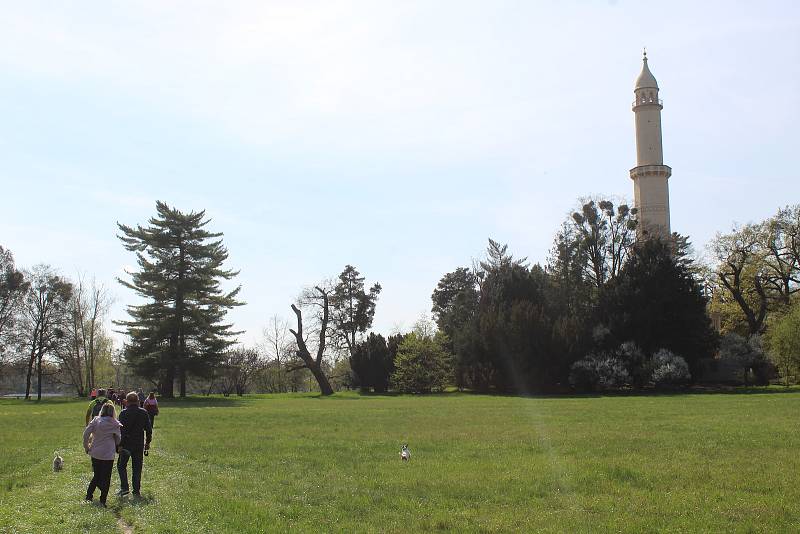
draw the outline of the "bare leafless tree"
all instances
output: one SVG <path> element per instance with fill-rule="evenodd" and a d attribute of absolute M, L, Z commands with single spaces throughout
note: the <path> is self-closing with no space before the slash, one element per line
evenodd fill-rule
<path fill-rule="evenodd" d="M 288 320 L 274 314 L 269 320 L 267 326 L 262 330 L 263 340 L 262 346 L 264 354 L 267 360 L 271 361 L 275 361 L 279 364 L 285 364 L 291 355 L 293 340 L 290 336 Z"/>
<path fill-rule="evenodd" d="M 84 275 L 79 274 L 73 288 L 73 293 L 69 304 L 66 339 L 55 354 L 64 371 L 67 373 L 79 396 L 84 396 L 87 391 L 95 387 L 97 381 L 96 374 L 96 364 L 103 333 L 103 322 L 112 300 L 106 288 L 94 280 L 87 282 Z"/>
<path fill-rule="evenodd" d="M 0 362 L 5 352 L 6 348 L 14 344 L 15 331 L 14 324 L 21 309 L 21 305 L 30 285 L 22 272 L 16 269 L 12 253 L 0 245 Z"/>
<path fill-rule="evenodd" d="M 54 351 L 64 337 L 67 313 L 73 289 L 72 284 L 58 274 L 52 267 L 45 265 L 37 265 L 27 275 L 30 287 L 24 299 L 21 326 L 21 338 L 28 353 L 25 399 L 30 399 L 31 382 L 35 364 L 37 376 L 37 399 L 41 399 L 42 387 L 43 359 Z"/>
<path fill-rule="evenodd" d="M 314 310 L 314 315 L 318 320 L 316 327 L 318 337 L 316 349 L 316 356 L 312 357 L 306 342 L 301 308 L 294 304 L 290 305 L 297 318 L 297 329 L 289 330 L 294 337 L 297 348 L 296 353 L 301 362 L 289 369 L 308 368 L 316 379 L 322 395 L 333 395 L 333 390 L 322 368 L 323 360 L 326 344 L 327 330 L 330 316 L 329 297 L 330 290 L 315 285 L 314 288 L 304 291 L 298 303 L 305 308 Z"/>
<path fill-rule="evenodd" d="M 222 393 L 226 396 L 235 393 L 240 396 L 244 395 L 254 374 L 264 366 L 264 361 L 256 348 L 237 347 L 227 353 L 220 369 Z"/>
<path fill-rule="evenodd" d="M 260 350 L 263 354 L 266 361 L 263 371 L 265 375 L 262 385 L 271 392 L 287 392 L 290 388 L 290 377 L 286 370 L 288 366 L 289 361 L 293 359 L 294 349 L 294 338 L 290 334 L 288 321 L 274 314 L 268 321 L 267 325 L 262 331 L 263 340 L 260 346 Z"/>

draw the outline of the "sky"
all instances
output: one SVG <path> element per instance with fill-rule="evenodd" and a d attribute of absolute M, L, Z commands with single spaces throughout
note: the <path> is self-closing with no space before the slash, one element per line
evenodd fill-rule
<path fill-rule="evenodd" d="M 223 232 L 245 305 L 229 313 L 245 343 L 257 342 L 271 315 L 291 318 L 290 306 L 302 288 L 335 276 L 349 263 L 382 287 L 373 329 L 385 333 L 407 329 L 430 308 L 430 295 L 442 275 L 483 255 L 488 236 L 507 244 L 512 253 L 544 264 L 557 229 L 581 196 L 602 195 L 631 198 L 634 190 L 627 171 L 635 165 L 633 84 L 641 69 L 642 47 L 661 89 L 664 160 L 674 170 L 669 182 L 672 230 L 689 236 L 699 252 L 717 232 L 770 216 L 780 206 L 799 202 L 800 96 L 800 2 L 498 1 L 165 1 L 4 2 L 0 19 L 0 245 L 12 251 L 19 267 L 48 263 L 73 279 L 79 272 L 108 286 L 116 300 L 108 319 L 121 319 L 136 297 L 114 280 L 135 266 L 135 259 L 118 241 L 116 223 L 145 225 L 159 199 L 183 211 L 206 210 L 212 230 Z"/>

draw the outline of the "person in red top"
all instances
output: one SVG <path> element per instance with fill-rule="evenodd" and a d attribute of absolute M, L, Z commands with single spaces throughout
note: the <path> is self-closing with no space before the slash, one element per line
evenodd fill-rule
<path fill-rule="evenodd" d="M 151 428 L 154 427 L 154 418 L 159 414 L 158 402 L 155 396 L 155 392 L 151 392 L 143 404 L 143 407 L 147 412 L 150 418 L 151 424 Z"/>

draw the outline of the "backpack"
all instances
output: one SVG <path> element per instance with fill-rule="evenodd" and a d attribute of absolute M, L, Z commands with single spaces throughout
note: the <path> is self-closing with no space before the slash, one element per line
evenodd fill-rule
<path fill-rule="evenodd" d="M 92 406 L 91 417 L 93 418 L 100 415 L 101 410 L 103 405 L 108 400 L 104 398 L 97 398 Z"/>

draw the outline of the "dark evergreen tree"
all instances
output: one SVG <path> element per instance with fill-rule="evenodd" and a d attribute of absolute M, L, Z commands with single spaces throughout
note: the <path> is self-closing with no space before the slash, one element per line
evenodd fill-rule
<path fill-rule="evenodd" d="M 371 388 L 376 392 L 387 392 L 389 385 L 389 380 L 394 368 L 393 356 L 390 352 L 385 339 L 380 334 L 370 333 L 365 340 L 357 344 L 350 360 L 350 366 L 356 377 L 357 384 L 362 390 L 367 391 Z"/>
<path fill-rule="evenodd" d="M 615 346 L 626 341 L 633 341 L 646 355 L 651 355 L 662 347 L 684 358 L 691 367 L 692 376 L 696 376 L 698 359 L 712 356 L 717 344 L 717 335 L 706 312 L 707 300 L 692 273 L 686 256 L 676 255 L 674 243 L 653 239 L 648 239 L 637 244 L 619 276 L 604 289 L 599 308 L 599 321 L 608 326 L 611 335 L 608 343 Z"/>
<path fill-rule="evenodd" d="M 450 337 L 473 317 L 477 308 L 479 297 L 476 277 L 471 270 L 461 267 L 450 273 L 445 274 L 441 279 L 434 290 L 431 298 L 433 303 L 432 312 L 438 327 Z"/>
<path fill-rule="evenodd" d="M 337 348 L 346 350 L 352 356 L 361 335 L 371 327 L 375 312 L 377 300 L 381 290 L 380 284 L 376 283 L 368 290 L 365 289 L 365 279 L 352 265 L 347 265 L 338 277 L 338 281 L 330 296 L 330 333 Z"/>
<path fill-rule="evenodd" d="M 556 373 L 562 381 L 568 374 L 571 364 L 583 358 L 592 348 L 592 330 L 594 309 L 597 299 L 597 288 L 584 276 L 585 268 L 584 246 L 577 236 L 577 230 L 573 223 L 564 223 L 556 236 L 546 269 L 547 273 L 546 296 L 549 313 L 553 320 L 553 343 L 556 351 L 562 356 L 559 360 L 559 368 Z"/>
<path fill-rule="evenodd" d="M 228 310 L 243 303 L 235 299 L 241 287 L 228 292 L 221 289 L 220 282 L 233 279 L 239 272 L 224 269 L 222 265 L 229 255 L 220 238 L 223 234 L 210 232 L 204 228 L 211 221 L 205 218 L 205 211 L 184 213 L 159 201 L 156 206 L 157 216 L 149 219 L 149 227 L 119 225 L 120 238 L 126 249 L 136 253 L 139 271 L 131 274 L 131 282 L 119 279 L 122 285 L 133 290 L 147 302 L 127 307 L 131 320 L 115 322 L 125 328 L 130 339 L 125 348 L 126 359 L 142 376 L 157 378 L 162 396 L 172 397 L 174 379 L 179 379 L 181 396 L 185 396 L 187 374 L 205 376 L 223 359 L 226 349 L 233 344 L 232 337 L 236 335 L 231 324 L 223 322 Z"/>
<path fill-rule="evenodd" d="M 484 366 L 489 365 L 492 370 L 492 386 L 501 391 L 529 392 L 540 389 L 557 381 L 553 374 L 553 358 L 558 356 L 552 349 L 552 317 L 548 314 L 546 298 L 547 275 L 538 265 L 530 269 L 520 265 L 506 265 L 488 274 L 484 283 L 479 307 L 478 330 L 482 348 L 478 362 Z"/>
<path fill-rule="evenodd" d="M 440 280 L 431 297 L 433 304 L 432 308 L 433 316 L 440 331 L 446 334 L 448 345 L 446 349 L 454 355 L 454 361 L 456 384 L 459 388 L 467 387 L 470 363 L 473 358 L 474 346 L 472 338 L 472 329 L 478 308 L 479 296 L 477 278 L 474 272 L 467 268 L 462 267 L 444 275 Z"/>
<path fill-rule="evenodd" d="M 485 260 L 479 262 L 480 268 L 485 272 L 490 272 L 498 270 L 502 267 L 519 266 L 524 266 L 528 258 L 514 259 L 512 254 L 508 253 L 508 246 L 490 238 L 488 240 L 489 244 L 487 248 Z"/>
<path fill-rule="evenodd" d="M 402 343 L 406 336 L 405 334 L 398 333 L 388 337 L 387 341 L 388 357 L 393 367 L 398 350 L 400 344 Z"/>

